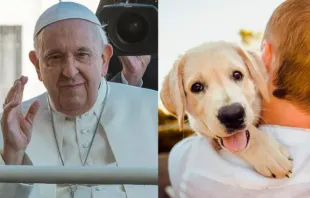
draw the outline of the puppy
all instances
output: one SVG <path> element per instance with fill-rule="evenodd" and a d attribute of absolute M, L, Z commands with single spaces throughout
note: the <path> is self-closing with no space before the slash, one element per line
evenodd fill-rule
<path fill-rule="evenodd" d="M 164 80 L 162 89 L 160 95 L 163 105 L 169 112 L 177 117 L 180 129 L 182 131 L 185 113 L 188 116 L 189 122 L 192 129 L 200 135 L 207 136 L 211 138 L 219 147 L 227 150 L 240 156 L 252 165 L 261 174 L 267 177 L 279 178 L 288 177 L 292 172 L 292 160 L 286 150 L 274 139 L 265 133 L 260 131 L 256 127 L 260 119 L 261 103 L 262 98 L 268 102 L 269 98 L 267 88 L 266 71 L 262 61 L 255 53 L 244 49 L 233 43 L 221 41 L 202 44 L 189 50 L 175 62 L 174 66 Z"/>

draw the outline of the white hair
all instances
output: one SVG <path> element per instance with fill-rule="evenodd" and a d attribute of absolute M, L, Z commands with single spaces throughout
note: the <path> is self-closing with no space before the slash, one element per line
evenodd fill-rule
<path fill-rule="evenodd" d="M 98 25 L 94 24 L 98 30 L 100 35 L 100 38 L 103 44 L 103 46 L 109 44 L 108 39 L 106 33 L 103 28 L 104 27 L 102 27 Z M 37 44 L 39 39 L 42 39 L 40 35 L 42 35 L 42 32 L 45 30 L 43 29 L 35 36 L 34 41 L 34 48 L 36 52 L 38 52 L 38 48 Z"/>

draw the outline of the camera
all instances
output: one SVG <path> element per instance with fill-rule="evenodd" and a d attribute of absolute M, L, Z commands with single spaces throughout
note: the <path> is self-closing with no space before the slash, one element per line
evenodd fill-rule
<path fill-rule="evenodd" d="M 97 16 L 102 24 L 104 29 L 107 34 L 108 39 L 114 50 L 114 54 L 117 56 L 132 56 L 145 55 L 156 54 L 158 51 L 158 10 L 156 6 L 152 0 L 152 3 L 148 2 L 140 3 L 119 3 L 107 5 L 103 6 L 97 10 Z"/>

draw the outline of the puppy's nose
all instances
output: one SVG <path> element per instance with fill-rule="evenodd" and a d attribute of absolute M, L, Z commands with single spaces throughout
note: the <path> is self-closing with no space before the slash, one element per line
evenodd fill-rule
<path fill-rule="evenodd" d="M 219 109 L 218 116 L 219 121 L 229 130 L 227 131 L 233 130 L 231 131 L 235 130 L 240 129 L 244 127 L 244 122 L 245 112 L 243 107 L 238 103 L 234 103 L 228 106 L 225 106 Z"/>

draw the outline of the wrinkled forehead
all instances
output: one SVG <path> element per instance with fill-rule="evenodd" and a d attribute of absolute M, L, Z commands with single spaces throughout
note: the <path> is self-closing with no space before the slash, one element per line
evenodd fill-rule
<path fill-rule="evenodd" d="M 184 62 L 184 70 L 183 76 L 186 81 L 190 81 L 194 78 L 195 79 L 204 78 L 210 78 L 219 74 L 231 73 L 234 70 L 238 70 L 245 71 L 245 64 L 241 56 L 237 52 L 237 51 L 232 48 L 224 48 L 214 49 L 206 49 L 201 51 L 197 51 L 189 52 L 185 55 Z"/>
<path fill-rule="evenodd" d="M 88 21 L 80 19 L 68 19 L 53 23 L 47 26 L 42 30 L 38 36 L 38 42 L 43 43 L 42 48 L 43 50 L 52 47 L 65 47 L 82 46 L 89 47 L 93 46 L 96 42 L 100 42 L 98 35 L 99 35 L 99 31 L 95 30 L 96 25 Z"/>

